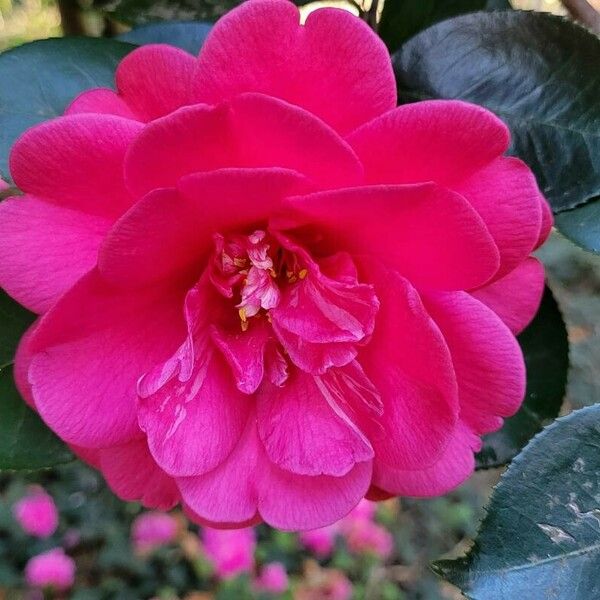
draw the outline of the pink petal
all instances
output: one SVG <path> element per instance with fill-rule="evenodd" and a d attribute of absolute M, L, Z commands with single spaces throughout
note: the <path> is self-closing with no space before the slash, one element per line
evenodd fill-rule
<path fill-rule="evenodd" d="M 550 234 L 554 223 L 554 220 L 551 208 L 549 204 L 545 199 L 546 198 L 541 198 L 541 209 L 542 219 L 539 236 L 538 240 L 536 244 L 536 248 L 542 245 L 546 241 Z"/>
<path fill-rule="evenodd" d="M 367 181 L 371 183 L 412 183 L 433 181 L 444 186 L 448 186 L 471 175 L 507 150 L 510 138 L 508 128 L 499 118 L 484 108 L 464 102 L 451 100 L 435 100 L 403 105 L 366 124 L 347 138 L 364 165 Z"/>
<path fill-rule="evenodd" d="M 172 378 L 153 394 L 140 399 L 138 412 L 140 425 L 147 435 L 149 448 L 155 460 L 168 473 L 175 476 L 188 476 L 202 474 L 218 466 L 229 454 L 237 442 L 243 430 L 253 400 L 236 389 L 230 372 L 220 355 L 211 350 L 204 358 L 200 353 L 195 356 L 196 364 L 189 380 L 181 381 L 176 377 Z"/>
<path fill-rule="evenodd" d="M 124 445 L 105 448 L 99 451 L 100 468 L 108 484 L 118 497 L 126 501 L 139 501 L 147 508 L 153 508 L 163 510 L 170 510 L 178 503 L 180 496 L 174 479 L 171 478 L 158 467 L 149 452 L 145 440 L 141 439 Z"/>
<path fill-rule="evenodd" d="M 402 277 L 375 264 L 367 263 L 364 268 L 369 272 L 381 304 L 372 340 L 360 354 L 358 360 L 381 395 L 383 403 L 383 414 L 379 420 L 382 431 L 371 430 L 367 433 L 373 445 L 378 462 L 402 469 L 418 469 L 430 465 L 441 455 L 453 434 L 459 411 L 457 386 L 451 357 L 442 335 L 423 305 L 417 291 Z"/>
<path fill-rule="evenodd" d="M 531 253 L 537 242 L 541 225 L 541 205 L 544 201 L 533 174 L 529 168 L 520 160 L 512 157 L 501 157 L 494 160 L 468 178 L 455 184 L 452 188 L 467 199 L 482 217 L 499 249 L 501 263 L 496 278 L 501 277 L 515 268 Z"/>
<path fill-rule="evenodd" d="M 109 286 L 94 269 L 78 281 L 41 320 L 31 339 L 29 351 L 34 355 L 29 370 L 29 377 L 36 406 L 45 422 L 62 438 L 69 443 L 93 448 L 124 443 L 141 436 L 136 413 L 136 383 L 139 377 L 154 365 L 167 359 L 174 351 L 184 335 L 184 325 L 181 313 L 183 300 L 180 290 L 168 291 L 155 286 L 132 293 Z"/>
<path fill-rule="evenodd" d="M 190 272 L 198 274 L 203 258 L 212 246 L 214 233 L 225 230 L 235 230 L 265 219 L 280 204 L 285 196 L 304 186 L 304 179 L 296 172 L 280 169 L 224 169 L 212 172 L 193 175 L 180 181 L 181 194 L 174 190 L 157 190 L 138 202 L 116 225 L 109 234 L 100 252 L 99 267 L 105 277 L 120 284 L 131 285 L 154 281 Z"/>
<path fill-rule="evenodd" d="M 233 333 L 221 330 L 215 327 L 211 328 L 211 338 L 215 345 L 220 351 L 227 362 L 235 379 L 238 390 L 246 394 L 252 394 L 257 390 L 263 379 L 265 372 L 265 366 L 267 347 L 275 345 L 270 329 L 267 325 L 265 320 L 254 319 L 250 325 L 248 331 L 243 332 L 239 331 Z"/>
<path fill-rule="evenodd" d="M 282 0 L 254 0 L 230 12 L 216 24 L 200 52 L 195 94 L 199 101 L 213 103 L 232 98 L 243 92 L 259 92 L 280 98 L 307 109 L 343 134 L 396 106 L 396 86 L 389 55 L 384 45 L 365 23 L 345 11 L 330 9 L 317 10 L 309 16 L 304 26 L 300 25 L 298 9 L 290 3 Z"/>
<path fill-rule="evenodd" d="M 29 406 L 35 409 L 34 401 L 30 384 L 28 380 L 28 372 L 32 357 L 31 347 L 31 343 L 35 330 L 39 323 L 39 319 L 32 324 L 22 337 L 16 351 L 14 365 L 14 377 L 16 386 L 21 396 Z"/>
<path fill-rule="evenodd" d="M 209 336 L 209 325 L 214 322 L 212 294 L 216 294 L 206 275 L 186 294 L 185 309 L 188 333 L 180 339 L 185 340 L 172 358 L 160 363 L 138 380 L 138 418 L 140 426 L 147 434 L 150 451 L 157 462 L 167 473 L 177 476 L 188 476 L 201 474 L 213 469 L 227 457 L 236 444 L 244 428 L 253 401 L 247 396 L 235 389 L 233 377 L 221 355 L 214 349 Z"/>
<path fill-rule="evenodd" d="M 530 257 L 505 276 L 471 292 L 474 297 L 494 311 L 514 334 L 520 333 L 531 321 L 539 308 L 544 288 L 544 267 L 536 258 Z"/>
<path fill-rule="evenodd" d="M 66 109 L 64 114 L 67 115 L 83 113 L 89 113 L 106 114 L 118 116 L 134 120 L 141 120 L 133 112 L 124 99 L 111 89 L 105 88 L 95 88 L 84 92 L 77 96 Z"/>
<path fill-rule="evenodd" d="M 17 186 L 26 192 L 52 201 L 63 206 L 92 214 L 113 218 L 123 213 L 134 201 L 125 188 L 123 177 L 123 164 L 125 153 L 136 135 L 143 128 L 140 123 L 112 115 L 78 114 L 57 118 L 43 123 L 25 132 L 14 145 L 10 157 L 10 169 Z"/>
<path fill-rule="evenodd" d="M 257 94 L 246 94 L 214 107 L 200 104 L 179 109 L 174 113 L 149 124 L 133 144 L 125 165 L 127 185 L 134 195 L 139 196 L 159 187 L 173 187 L 182 176 L 197 172 L 230 167 L 278 167 L 296 170 L 311 179 L 320 187 L 336 187 L 355 184 L 363 176 L 360 164 L 347 144 L 331 129 L 308 112 L 277 99 Z"/>
<path fill-rule="evenodd" d="M 429 467 L 416 470 L 402 470 L 386 464 L 375 462 L 373 480 L 376 486 L 395 495 L 425 497 L 437 496 L 447 493 L 462 483 L 474 472 L 474 453 L 480 449 L 479 438 L 472 433 L 462 422 L 457 428 L 449 444 L 438 461 Z"/>
<path fill-rule="evenodd" d="M 265 381 L 259 390 L 257 400 L 258 431 L 269 459 L 283 469 L 302 475 L 333 475 L 338 477 L 348 474 L 355 464 L 373 459 L 373 450 L 368 440 L 355 423 L 344 413 L 335 406 L 329 396 L 333 393 L 343 396 L 351 394 L 351 388 L 343 387 L 330 392 L 320 378 L 294 370 L 283 387 L 276 387 Z"/>
<path fill-rule="evenodd" d="M 282 218 L 275 220 L 274 226 L 293 226 L 298 222 L 306 222 L 320 228 L 335 245 L 356 254 L 378 259 L 398 271 L 418 287 L 442 289 L 468 289 L 484 283 L 496 272 L 499 263 L 498 250 L 482 219 L 462 196 L 433 184 L 395 186 L 373 186 L 315 193 L 286 200 L 289 209 Z"/>
<path fill-rule="evenodd" d="M 269 461 L 264 452 L 253 420 L 249 420 L 247 429 L 228 459 L 213 471 L 201 476 L 177 479 L 185 503 L 201 518 L 214 523 L 243 523 L 255 518 L 257 512 L 271 526 L 287 530 L 313 529 L 331 524 L 346 515 L 359 501 L 368 489 L 372 470 L 371 461 L 359 463 L 346 475 L 341 477 L 296 475 L 278 468 Z"/>
<path fill-rule="evenodd" d="M 32 311 L 39 313 L 46 312 L 66 290 L 70 288 L 78 279 L 95 265 L 99 246 L 111 223 L 108 219 L 63 207 L 31 196 L 9 198 L 0 204 L 0 285 L 13 297 Z"/>
<path fill-rule="evenodd" d="M 130 109 L 143 121 L 150 121 L 168 114 L 181 107 L 193 102 L 191 95 L 194 75 L 197 61 L 193 56 L 176 47 L 160 44 L 150 44 L 138 48 L 126 56 L 120 63 L 116 72 L 116 82 L 119 93 Z"/>
<path fill-rule="evenodd" d="M 523 401 L 525 390 L 525 368 L 521 349 L 511 332 L 495 313 L 470 295 L 463 292 L 429 295 L 424 301 L 428 311 L 440 328 L 450 350 L 458 383 L 461 412 L 461 418 L 475 433 L 482 434 L 495 430 L 502 425 L 501 417 L 510 416 L 516 412 Z"/>

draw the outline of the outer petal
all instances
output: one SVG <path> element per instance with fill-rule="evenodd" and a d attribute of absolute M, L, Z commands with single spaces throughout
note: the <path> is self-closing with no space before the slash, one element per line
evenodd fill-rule
<path fill-rule="evenodd" d="M 119 65 L 116 72 L 116 83 L 120 95 L 134 114 L 144 121 L 156 119 L 192 102 L 192 85 L 197 61 L 192 55 L 176 47 L 160 44 L 150 44 L 138 48 L 126 56 Z"/>
<path fill-rule="evenodd" d="M 228 459 L 213 471 L 202 476 L 177 479 L 185 503 L 201 518 L 216 524 L 227 523 L 243 523 L 255 518 L 257 512 L 271 526 L 288 530 L 311 529 L 328 525 L 345 516 L 360 500 L 368 489 L 372 470 L 370 461 L 357 464 L 348 474 L 342 477 L 297 475 L 278 468 L 268 460 L 260 442 L 254 421 L 250 419 L 245 433 Z"/>
<path fill-rule="evenodd" d="M 131 501 L 139 501 L 147 508 L 154 508 L 162 510 L 169 510 L 177 504 L 180 497 L 175 481 L 166 474 L 157 466 L 149 452 L 145 440 L 141 439 L 122 445 L 103 449 L 99 451 L 100 461 L 100 468 L 110 487 L 122 500 Z"/>
<path fill-rule="evenodd" d="M 492 113 L 476 105 L 454 100 L 436 100 L 404 105 L 391 111 L 368 123 L 348 137 L 348 141 L 357 153 L 365 168 L 366 180 L 371 183 L 411 183 L 431 181 L 447 186 L 464 179 L 508 150 L 510 136 L 507 126 Z"/>
<path fill-rule="evenodd" d="M 295 474 L 308 475 L 327 475 L 342 476 L 350 472 L 356 463 L 373 459 L 373 449 L 365 436 L 347 416 L 335 412 L 328 400 L 328 392 L 319 378 L 303 373 L 297 369 L 292 372 L 284 387 L 276 387 L 265 381 L 258 392 L 257 407 L 258 431 L 269 459 L 280 467 Z M 341 393 L 350 391 L 343 389 Z"/>
<path fill-rule="evenodd" d="M 541 200 L 541 210 L 542 218 L 539 236 L 536 246 L 536 248 L 542 245 L 546 241 L 550 234 L 554 223 L 553 215 L 549 204 L 543 197 Z"/>
<path fill-rule="evenodd" d="M 125 153 L 133 139 L 142 128 L 140 123 L 111 115 L 79 114 L 58 118 L 41 124 L 25 132 L 14 145 L 10 157 L 10 169 L 16 184 L 24 191 L 50 200 L 65 207 L 75 209 L 92 214 L 113 218 L 123 213 L 134 201 L 125 188 L 123 177 L 123 164 Z"/>
<path fill-rule="evenodd" d="M 512 157 L 500 157 L 479 170 L 470 177 L 455 184 L 453 188 L 465 197 L 474 207 L 483 219 L 499 249 L 501 262 L 496 278 L 501 277 L 515 268 L 530 254 L 536 245 L 542 223 L 541 205 L 544 200 L 538 188 L 534 175 L 524 162 Z"/>
<path fill-rule="evenodd" d="M 20 340 L 15 356 L 14 369 L 14 377 L 16 386 L 21 396 L 29 406 L 35 409 L 34 400 L 32 394 L 31 386 L 28 380 L 28 372 L 32 357 L 31 346 L 30 342 L 39 323 L 39 320 L 36 320 L 25 333 Z"/>
<path fill-rule="evenodd" d="M 75 98 L 67 108 L 64 114 L 67 115 L 83 113 L 92 113 L 113 115 L 135 120 L 140 120 L 133 112 L 126 102 L 116 92 L 111 89 L 105 88 L 97 88 L 85 91 Z"/>
<path fill-rule="evenodd" d="M 465 481 L 473 472 L 475 464 L 474 453 L 480 449 L 480 440 L 464 424 L 460 423 L 448 446 L 438 461 L 431 466 L 418 470 L 403 470 L 375 462 L 373 479 L 374 485 L 380 488 L 379 493 L 383 490 L 383 495 L 387 498 L 386 492 L 396 495 L 426 497 L 442 495 L 450 491 Z"/>
<path fill-rule="evenodd" d="M 139 377 L 153 366 L 171 356 L 185 333 L 181 310 L 183 298 L 179 291 L 167 291 L 156 287 L 131 294 L 111 287 L 93 270 L 77 282 L 43 318 L 32 336 L 29 349 L 33 356 L 29 370 L 29 377 L 36 406 L 42 417 L 57 434 L 69 443 L 94 448 L 124 443 L 142 435 L 137 423 L 136 406 L 136 383 Z"/>
<path fill-rule="evenodd" d="M 421 469 L 433 463 L 443 452 L 453 434 L 459 411 L 457 385 L 450 353 L 438 328 L 425 309 L 417 292 L 407 281 L 394 272 L 383 269 L 375 264 L 366 264 L 366 269 L 370 275 L 381 304 L 372 340 L 359 355 L 359 361 L 381 395 L 383 402 L 383 414 L 380 419 L 381 431 L 370 429 L 369 434 L 378 462 L 400 469 Z"/>
<path fill-rule="evenodd" d="M 496 272 L 499 263 L 498 250 L 482 219 L 463 197 L 444 188 L 429 184 L 397 186 L 372 186 L 316 193 L 287 199 L 286 203 L 293 216 L 289 218 L 289 212 L 275 222 L 276 227 L 295 226 L 298 221 L 316 225 L 334 241 L 338 250 L 340 246 L 354 254 L 378 259 L 400 272 L 418 287 L 441 289 L 468 289 L 484 283 Z"/>
<path fill-rule="evenodd" d="M 522 353 L 516 339 L 496 314 L 476 299 L 464 292 L 430 295 L 424 300 L 428 311 L 440 328 L 449 347 L 458 383 L 462 420 L 475 432 L 481 435 L 501 427 L 502 419 L 515 413 L 523 401 L 525 390 L 525 368 Z"/>
<path fill-rule="evenodd" d="M 137 285 L 190 272 L 198 276 L 204 255 L 213 245 L 212 235 L 220 231 L 232 230 L 264 221 L 281 203 L 284 196 L 303 187 L 305 180 L 296 172 L 280 169 L 224 169 L 213 172 L 193 175 L 180 182 L 181 194 L 175 190 L 158 190 L 138 202 L 116 225 L 107 237 L 99 255 L 99 268 L 105 277 L 120 284 Z"/>
<path fill-rule="evenodd" d="M 245 94 L 215 107 L 200 105 L 185 107 L 148 125 L 133 145 L 128 155 L 125 167 L 127 185 L 134 195 L 142 195 L 159 187 L 174 187 L 182 176 L 192 173 L 230 167 L 278 167 L 296 170 L 310 178 L 320 187 L 338 187 L 358 183 L 362 177 L 362 167 L 349 146 L 329 127 L 306 111 L 277 99 L 259 94 Z"/>
<path fill-rule="evenodd" d="M 62 294 L 73 285 L 75 281 L 95 265 L 100 244 L 111 224 L 107 218 L 88 214 L 53 204 L 31 196 L 9 198 L 0 204 L 0 285 L 12 296 L 29 309 L 38 313 L 46 312 Z"/>
<path fill-rule="evenodd" d="M 298 9 L 292 4 L 283 0 L 253 0 L 230 12 L 219 21 L 209 35 L 200 53 L 196 87 L 196 96 L 200 102 L 216 103 L 244 92 L 259 92 L 271 95 L 306 108 L 342 133 L 346 133 L 396 105 L 396 86 L 389 55 L 384 45 L 365 23 L 344 11 L 333 9 L 318 10 L 309 15 L 305 25 L 301 27 Z"/>
<path fill-rule="evenodd" d="M 474 297 L 494 311 L 514 334 L 520 333 L 531 321 L 539 308 L 544 288 L 544 267 L 536 258 L 530 257 L 509 273 L 502 278 L 471 292 Z"/>

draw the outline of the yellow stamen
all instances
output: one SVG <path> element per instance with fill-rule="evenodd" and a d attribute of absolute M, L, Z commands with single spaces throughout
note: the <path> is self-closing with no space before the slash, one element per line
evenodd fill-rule
<path fill-rule="evenodd" d="M 308 272 L 308 270 L 306 269 L 302 269 L 299 273 L 298 275 L 301 280 L 302 280 L 307 276 Z"/>
<path fill-rule="evenodd" d="M 245 267 L 247 263 L 247 259 L 243 258 L 234 258 L 233 263 L 234 261 L 235 266 L 240 267 Z"/>
<path fill-rule="evenodd" d="M 243 324 L 247 322 L 246 309 L 245 307 L 241 307 L 238 312 L 240 318 Z"/>

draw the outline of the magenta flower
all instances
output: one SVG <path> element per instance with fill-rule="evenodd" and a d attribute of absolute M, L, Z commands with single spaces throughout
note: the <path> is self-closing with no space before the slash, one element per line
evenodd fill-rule
<path fill-rule="evenodd" d="M 30 535 L 41 538 L 45 538 L 51 536 L 56 530 L 58 526 L 58 512 L 55 504 L 53 498 L 40 487 L 38 486 L 31 488 L 28 494 L 15 503 L 13 510 L 13 515 L 25 532 Z"/>
<path fill-rule="evenodd" d="M 339 527 L 337 523 L 324 527 L 300 532 L 299 537 L 301 544 L 319 558 L 323 559 L 329 557 L 333 550 L 335 544 L 335 540 Z"/>
<path fill-rule="evenodd" d="M 159 547 L 171 543 L 177 537 L 178 525 L 176 519 L 172 516 L 168 514 L 159 512 L 148 512 L 140 515 L 133 521 L 131 532 L 131 538 L 136 551 L 145 553 Z"/>
<path fill-rule="evenodd" d="M 552 218 L 529 169 L 517 159 L 503 156 L 510 142 L 507 127 L 488 110 L 458 101 L 423 102 L 398 107 L 390 58 L 380 39 L 360 20 L 336 8 L 317 10 L 300 26 L 297 7 L 284 0 L 252 0 L 227 14 L 214 27 L 197 59 L 169 46 L 145 46 L 127 55 L 116 72 L 117 91 L 92 89 L 75 100 L 65 116 L 35 127 L 18 139 L 10 159 L 12 176 L 26 195 L 0 204 L 0 282 L 12 296 L 42 316 L 21 342 L 16 362 L 17 386 L 48 425 L 103 474 L 119 497 L 166 510 L 180 502 L 198 522 L 222 526 L 265 522 L 285 530 L 322 527 L 344 517 L 365 495 L 440 495 L 471 475 L 481 435 L 497 429 L 522 403 L 525 378 L 523 359 L 514 336 L 536 313 L 543 287 L 543 268 L 530 254 L 548 235 Z"/>
<path fill-rule="evenodd" d="M 73 585 L 75 574 L 75 564 L 72 558 L 66 555 L 62 549 L 57 548 L 34 557 L 29 560 L 25 568 L 25 578 L 28 585 L 32 587 L 43 588 L 52 588 L 59 591 L 66 591 Z"/>
<path fill-rule="evenodd" d="M 287 572 L 284 565 L 278 562 L 275 562 L 264 565 L 254 583 L 257 590 L 271 594 L 283 594 L 288 588 L 289 584 Z"/>
<path fill-rule="evenodd" d="M 206 556 L 213 566 L 218 579 L 228 579 L 233 578 L 243 573 L 249 573 L 254 568 L 254 553 L 256 546 L 256 536 L 253 528 L 233 529 L 225 529 L 221 530 L 205 527 L 202 531 L 202 545 Z"/>

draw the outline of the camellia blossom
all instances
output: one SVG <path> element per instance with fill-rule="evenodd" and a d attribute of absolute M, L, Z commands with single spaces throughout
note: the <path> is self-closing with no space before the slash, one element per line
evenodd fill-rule
<path fill-rule="evenodd" d="M 222 530 L 205 527 L 202 531 L 202 544 L 205 555 L 214 567 L 216 575 L 221 579 L 229 579 L 251 571 L 254 566 L 254 553 L 256 546 L 256 537 L 254 529 L 250 527 L 239 529 L 226 529 Z"/>
<path fill-rule="evenodd" d="M 302 545 L 310 551 L 317 557 L 322 559 L 327 558 L 332 554 L 335 543 L 335 539 L 339 528 L 337 524 L 334 524 L 324 527 L 300 532 L 299 539 Z"/>
<path fill-rule="evenodd" d="M 168 514 L 159 512 L 148 512 L 140 515 L 135 519 L 132 525 L 131 536 L 133 544 L 136 550 L 143 553 L 150 551 L 158 547 L 171 543 L 177 537 L 178 525 L 176 519 L 172 516 Z"/>
<path fill-rule="evenodd" d="M 29 492 L 14 505 L 13 512 L 15 518 L 25 532 L 33 536 L 43 538 L 51 536 L 56 530 L 58 526 L 58 512 L 55 504 L 53 498 L 40 487 L 37 486 L 32 488 Z"/>
<path fill-rule="evenodd" d="M 128 54 L 116 70 L 116 91 L 96 88 L 77 97 L 63 116 L 30 129 L 16 142 L 10 157 L 11 175 L 24 194 L 0 204 L 0 284 L 17 300 L 40 315 L 17 349 L 15 372 L 19 390 L 53 430 L 102 473 L 119 497 L 166 510 L 180 502 L 195 521 L 221 527 L 264 522 L 288 530 L 323 527 L 343 517 L 364 497 L 441 495 L 471 475 L 481 435 L 499 428 L 521 405 L 525 381 L 524 361 L 515 337 L 536 314 L 543 288 L 543 267 L 530 254 L 547 237 L 553 220 L 531 172 L 518 158 L 506 157 L 510 135 L 504 123 L 484 108 L 458 101 L 426 101 L 397 107 L 394 75 L 385 46 L 361 19 L 332 7 L 313 11 L 302 26 L 296 6 L 285 0 L 249 0 L 216 23 L 197 58 L 171 46 L 147 45 Z"/>
<path fill-rule="evenodd" d="M 262 568 L 260 574 L 256 579 L 254 583 L 257 590 L 272 594 L 283 594 L 288 588 L 289 584 L 287 572 L 284 565 L 278 561 L 264 565 Z"/>
<path fill-rule="evenodd" d="M 73 585 L 75 574 L 75 564 L 72 558 L 66 555 L 62 549 L 56 548 L 49 551 L 31 558 L 26 565 L 25 570 L 25 578 L 28 585 L 39 588 L 51 588 L 61 591 L 66 591 Z"/>

